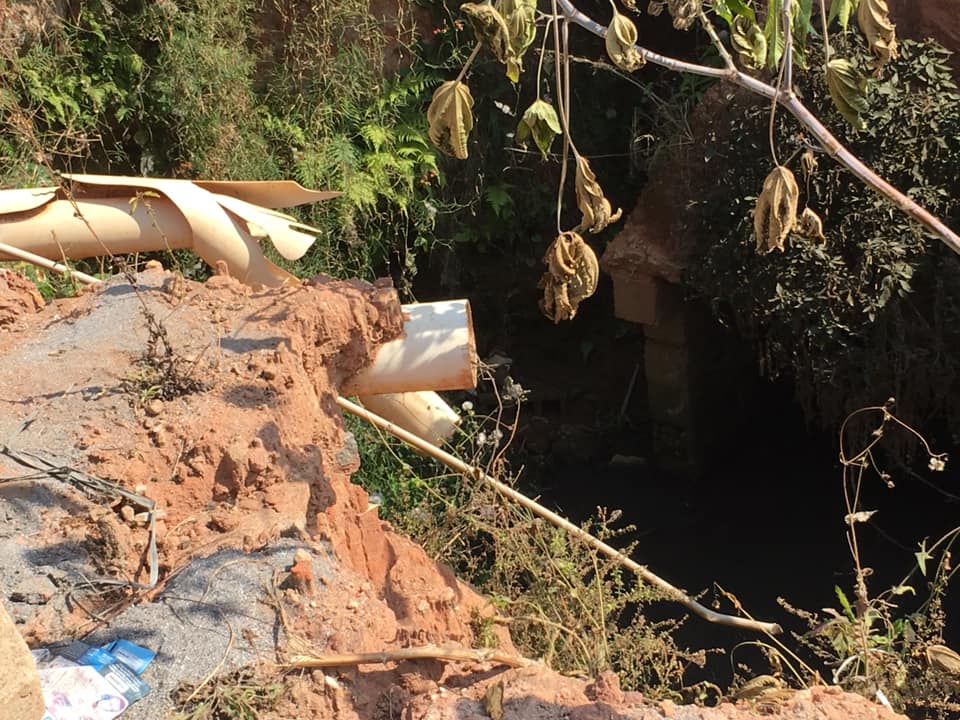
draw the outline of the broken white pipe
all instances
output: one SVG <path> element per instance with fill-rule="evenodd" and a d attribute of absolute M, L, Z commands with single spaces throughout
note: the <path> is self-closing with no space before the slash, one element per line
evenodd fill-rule
<path fill-rule="evenodd" d="M 436 392 L 428 391 L 383 394 L 377 395 L 360 395 L 359 400 L 363 407 L 397 425 L 434 445 L 443 445 L 451 438 L 460 422 L 460 417 Z"/>
<path fill-rule="evenodd" d="M 458 299 L 401 306 L 404 316 L 404 337 L 383 344 L 377 351 L 373 362 L 344 383 L 340 389 L 343 395 L 364 395 L 431 390 L 454 390 L 474 388 L 477 382 L 478 359 L 469 300 Z"/>
<path fill-rule="evenodd" d="M 273 209 L 331 198 L 340 193 L 312 191 L 290 181 L 252 182 L 210 182 L 113 176 L 65 175 L 72 187 L 69 194 L 62 187 L 0 191 L 0 242 L 52 260 L 191 248 L 212 267 L 223 261 L 232 277 L 254 287 L 274 287 L 296 283 L 296 278 L 267 259 L 258 240 L 269 239 L 281 255 L 290 260 L 299 259 L 309 248 L 319 231 Z M 266 208 L 253 202 L 268 203 Z"/>

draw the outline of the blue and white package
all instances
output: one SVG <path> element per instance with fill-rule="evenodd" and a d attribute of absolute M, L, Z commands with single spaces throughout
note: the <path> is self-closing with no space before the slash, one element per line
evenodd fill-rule
<path fill-rule="evenodd" d="M 155 652 L 124 639 L 117 639 L 101 648 L 139 675 L 152 661 L 157 656 Z"/>

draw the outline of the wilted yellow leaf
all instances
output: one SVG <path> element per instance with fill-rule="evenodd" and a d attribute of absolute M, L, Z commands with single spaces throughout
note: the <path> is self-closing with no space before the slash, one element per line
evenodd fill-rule
<path fill-rule="evenodd" d="M 461 4 L 460 9 L 470 20 L 477 39 L 486 45 L 500 62 L 506 62 L 510 43 L 510 35 L 508 27 L 504 18 L 494 6 L 488 3 L 468 3 Z"/>
<path fill-rule="evenodd" d="M 508 44 L 506 62 L 508 78 L 515 83 L 519 81 L 519 76 L 523 69 L 522 59 L 525 53 L 536 37 L 536 0 L 501 0 L 499 7 L 501 14 L 505 19 L 508 31 Z"/>
<path fill-rule="evenodd" d="M 427 112 L 430 140 L 441 151 L 462 160 L 468 158 L 467 139 L 473 125 L 472 107 L 474 102 L 468 86 L 463 82 L 452 80 L 443 83 L 435 92 Z"/>
<path fill-rule="evenodd" d="M 758 70 L 764 67 L 767 55 L 767 42 L 762 30 L 757 23 L 742 15 L 738 15 L 734 20 L 731 38 L 732 44 L 737 51 L 740 62 L 749 69 Z"/>
<path fill-rule="evenodd" d="M 928 661 L 931 667 L 944 673 L 960 677 L 960 655 L 947 646 L 934 644 L 927 647 L 925 653 Z"/>
<path fill-rule="evenodd" d="M 799 191 L 794 175 L 789 169 L 783 166 L 777 166 L 766 177 L 754 211 L 754 225 L 757 247 L 757 251 L 768 253 L 775 249 L 784 251 L 784 242 L 797 221 L 797 211 Z"/>
<path fill-rule="evenodd" d="M 592 233 L 598 233 L 610 224 L 620 219 L 623 210 L 619 209 L 614 213 L 610 202 L 605 196 L 586 158 L 578 155 L 576 172 L 575 185 L 578 206 L 582 214 L 582 220 L 576 231 L 588 230 Z"/>
<path fill-rule="evenodd" d="M 630 19 L 618 11 L 614 3 L 610 0 L 613 11 L 613 17 L 607 29 L 605 40 L 607 53 L 616 66 L 631 73 L 646 64 L 643 56 L 635 46 L 638 36 L 636 27 Z"/>
<path fill-rule="evenodd" d="M 826 238 L 823 233 L 823 226 L 821 218 L 810 207 L 805 207 L 799 219 L 799 229 L 802 234 L 810 238 L 819 239 L 824 245 L 826 242 Z"/>
<path fill-rule="evenodd" d="M 573 319 L 581 302 L 593 295 L 596 289 L 599 276 L 599 264 L 595 253 L 577 232 L 567 231 L 558 236 L 548 248 L 544 258 L 547 269 L 538 286 L 544 290 L 544 297 L 540 304 L 541 311 L 555 323 L 565 320 Z"/>
<path fill-rule="evenodd" d="M 873 68 L 878 71 L 889 61 L 898 57 L 898 46 L 896 37 L 895 26 L 890 19 L 889 9 L 886 0 L 860 0 L 857 10 L 858 25 L 866 37 L 871 49 L 878 58 Z"/>

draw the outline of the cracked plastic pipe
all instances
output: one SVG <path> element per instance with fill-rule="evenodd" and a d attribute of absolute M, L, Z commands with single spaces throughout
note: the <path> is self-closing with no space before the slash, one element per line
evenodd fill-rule
<path fill-rule="evenodd" d="M 0 191 L 0 243 L 52 260 L 75 259 L 190 247 L 211 266 L 223 261 L 232 277 L 254 287 L 276 287 L 296 282 L 296 278 L 267 259 L 258 241 L 268 238 L 280 254 L 291 261 L 301 258 L 309 248 L 319 231 L 273 209 L 328 199 L 340 193 L 313 191 L 288 181 L 248 182 L 210 182 L 117 176 L 63 175 L 69 186 Z M 0 261 L 14 256 L 0 251 Z"/>

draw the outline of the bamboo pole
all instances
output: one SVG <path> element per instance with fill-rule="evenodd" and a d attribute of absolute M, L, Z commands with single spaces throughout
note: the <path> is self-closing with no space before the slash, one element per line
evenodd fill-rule
<path fill-rule="evenodd" d="M 80 281 L 86 284 L 95 284 L 101 282 L 98 278 L 94 277 L 30 252 L 9 245 L 5 243 L 0 243 L 0 254 L 4 254 L 44 268 L 52 270 Z"/>
<path fill-rule="evenodd" d="M 314 656 L 299 656 L 278 666 L 285 668 L 310 668 L 333 667 L 352 665 L 381 664 L 405 660 L 426 659 L 436 659 L 457 661 L 490 662 L 516 667 L 526 667 L 536 663 L 523 657 L 508 654 L 492 649 L 477 649 L 429 646 L 422 646 L 381 652 L 339 654 Z"/>
<path fill-rule="evenodd" d="M 588 533 L 581 528 L 484 472 L 377 415 L 342 397 L 337 397 L 337 403 L 341 408 L 391 434 L 463 475 L 488 484 L 498 492 L 575 537 L 594 549 L 628 569 L 647 583 L 662 590 L 671 599 L 677 602 L 694 614 L 709 622 L 775 635 L 783 631 L 778 624 L 747 619 L 713 611 L 694 600 L 681 590 L 614 548 Z"/>

